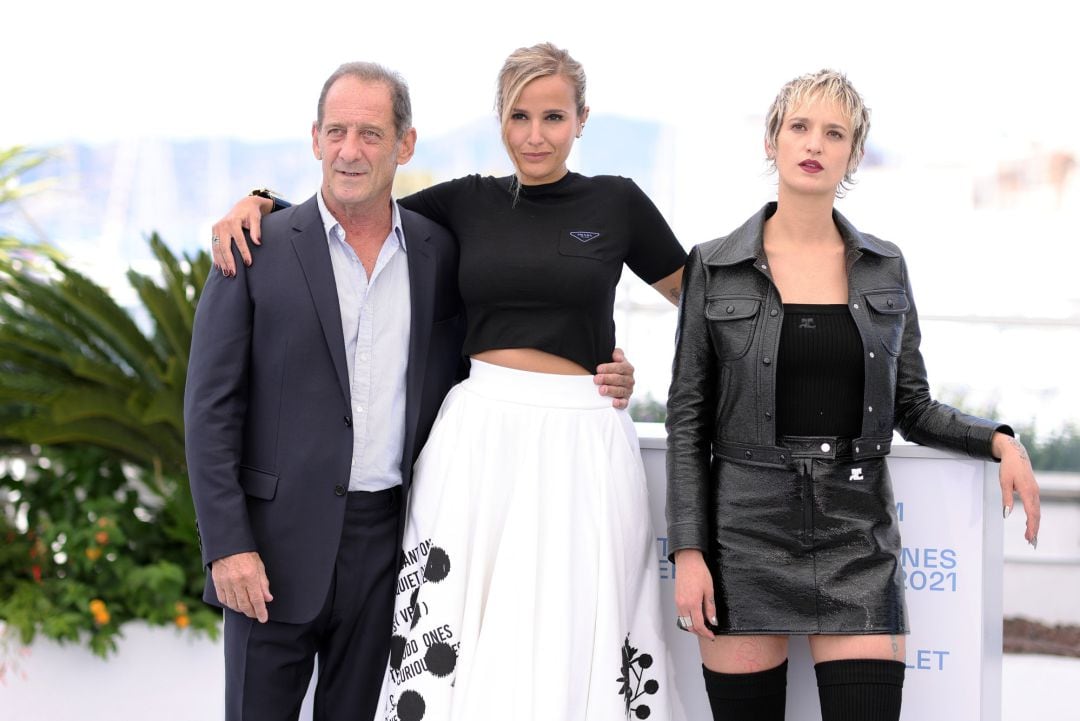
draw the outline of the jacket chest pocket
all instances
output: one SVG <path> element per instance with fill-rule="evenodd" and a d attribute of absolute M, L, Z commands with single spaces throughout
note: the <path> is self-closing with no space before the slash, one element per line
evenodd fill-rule
<path fill-rule="evenodd" d="M 905 318 L 910 306 L 908 297 L 904 290 L 868 292 L 865 297 L 868 308 L 871 324 L 887 352 L 894 356 L 899 356 L 901 349 Z"/>
<path fill-rule="evenodd" d="M 722 362 L 735 360 L 744 356 L 751 346 L 761 304 L 760 299 L 739 297 L 719 297 L 706 299 L 705 312 L 710 334 L 717 357 Z"/>

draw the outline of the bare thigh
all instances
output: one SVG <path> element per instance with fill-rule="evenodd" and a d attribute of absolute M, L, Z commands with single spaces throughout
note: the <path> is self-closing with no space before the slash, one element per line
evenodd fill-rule
<path fill-rule="evenodd" d="M 788 651 L 788 636 L 769 636 L 717 635 L 712 641 L 703 639 L 699 640 L 703 664 L 710 670 L 722 673 L 752 673 L 774 668 L 785 661 Z"/>
<path fill-rule="evenodd" d="M 905 636 L 901 634 L 881 635 L 818 635 L 809 637 L 811 652 L 815 663 L 838 660 L 857 659 L 869 659 L 905 661 Z"/>

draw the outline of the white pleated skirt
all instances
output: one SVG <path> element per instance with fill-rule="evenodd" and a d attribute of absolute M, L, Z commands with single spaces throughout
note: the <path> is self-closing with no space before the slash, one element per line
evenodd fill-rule
<path fill-rule="evenodd" d="M 628 415 L 600 396 L 591 376 L 564 376 L 507 369 L 473 360 L 469 378 L 449 393 L 414 472 L 397 592 L 386 704 L 388 721 L 460 721 L 511 720 L 607 721 L 670 718 L 668 663 L 660 626 L 659 571 L 637 438 Z"/>

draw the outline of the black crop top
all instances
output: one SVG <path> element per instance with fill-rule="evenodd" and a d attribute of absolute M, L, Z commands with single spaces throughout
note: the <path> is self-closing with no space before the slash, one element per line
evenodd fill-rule
<path fill-rule="evenodd" d="M 683 267 L 687 255 L 655 206 L 632 180 L 615 176 L 586 177 L 572 172 L 552 184 L 522 187 L 516 204 L 511 189 L 511 177 L 469 176 L 438 184 L 402 199 L 399 204 L 449 228 L 460 244 L 459 285 L 466 309 L 467 329 L 464 352 L 469 355 L 500 348 L 534 348 L 572 360 L 590 371 L 610 360 L 615 341 L 613 310 L 615 288 L 625 262 L 645 283 L 653 284 Z"/>

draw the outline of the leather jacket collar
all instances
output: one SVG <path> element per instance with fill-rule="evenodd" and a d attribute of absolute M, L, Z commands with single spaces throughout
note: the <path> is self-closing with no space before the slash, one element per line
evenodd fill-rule
<path fill-rule="evenodd" d="M 770 202 L 729 235 L 726 242 L 713 246 L 708 253 L 702 253 L 702 263 L 711 266 L 729 266 L 748 261 L 765 261 L 765 255 L 763 247 L 764 223 L 777 211 L 777 202 Z M 834 209 L 833 218 L 847 248 L 849 266 L 865 251 L 881 257 L 892 258 L 900 257 L 898 252 L 889 248 L 872 235 L 864 234 L 857 230 L 844 216 Z"/>

